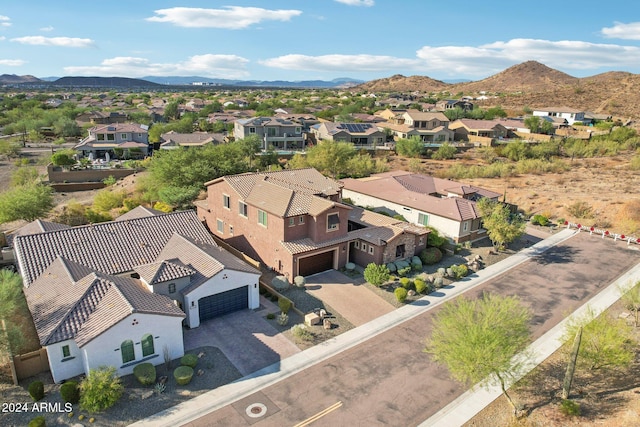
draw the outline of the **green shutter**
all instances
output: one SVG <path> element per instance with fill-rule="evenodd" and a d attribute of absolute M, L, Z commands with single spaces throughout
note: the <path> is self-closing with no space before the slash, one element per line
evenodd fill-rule
<path fill-rule="evenodd" d="M 122 359 L 123 363 L 127 363 L 135 360 L 135 358 L 134 345 L 132 340 L 124 340 L 121 345 L 121 349 Z"/>
<path fill-rule="evenodd" d="M 150 356 L 148 355 L 152 355 L 155 353 L 154 348 L 153 337 L 151 334 L 147 334 L 142 337 L 141 343 L 142 349 L 142 353 L 143 357 Z"/>

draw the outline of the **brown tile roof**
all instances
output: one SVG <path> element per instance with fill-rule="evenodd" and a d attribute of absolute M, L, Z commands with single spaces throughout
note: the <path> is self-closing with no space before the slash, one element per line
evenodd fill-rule
<path fill-rule="evenodd" d="M 93 134 L 102 133 L 148 133 L 148 130 L 144 127 L 138 124 L 126 123 L 115 123 L 109 124 L 95 126 L 89 129 L 89 133 Z"/>
<path fill-rule="evenodd" d="M 29 287 L 24 290 L 28 305 L 33 317 L 37 332 L 42 346 L 74 338 L 80 348 L 129 315 L 135 313 L 147 313 L 181 317 L 186 315 L 166 296 L 151 293 L 138 281 L 130 278 L 106 275 L 58 256 L 49 266 Z"/>
<path fill-rule="evenodd" d="M 444 122 L 449 122 L 449 120 L 445 114 L 441 112 L 437 111 L 432 111 L 424 112 L 414 109 L 409 109 L 400 115 L 406 115 L 410 117 L 415 121 L 429 121 L 435 119 Z"/>
<path fill-rule="evenodd" d="M 18 236 L 36 234 L 49 231 L 62 230 L 72 228 L 65 224 L 61 224 L 38 219 L 29 223 L 9 234 L 7 236 L 10 245 L 14 238 L 14 237 Z"/>
<path fill-rule="evenodd" d="M 135 266 L 155 261 L 167 243 L 175 233 L 215 246 L 214 240 L 199 220 L 195 211 L 181 211 L 162 215 L 137 218 L 121 221 L 114 221 L 24 236 L 18 236 L 13 240 L 25 286 L 31 283 L 59 256 L 79 263 L 106 274 L 117 274 L 132 271 Z"/>
<path fill-rule="evenodd" d="M 138 206 L 131 210 L 116 218 L 115 221 L 123 221 L 147 217 L 160 215 L 164 215 L 165 212 L 142 206 Z"/>
<path fill-rule="evenodd" d="M 154 285 L 156 284 L 193 276 L 196 272 L 195 270 L 184 265 L 178 259 L 170 259 L 139 266 L 134 269 L 140 276 L 140 278 L 150 285 Z"/>

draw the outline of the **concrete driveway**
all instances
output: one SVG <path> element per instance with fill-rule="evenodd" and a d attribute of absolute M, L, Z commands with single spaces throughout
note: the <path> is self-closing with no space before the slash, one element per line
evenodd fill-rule
<path fill-rule="evenodd" d="M 264 318 L 267 312 L 274 312 L 273 303 L 261 297 L 261 309 L 255 311 L 247 309 L 228 314 L 204 322 L 197 328 L 184 330 L 184 340 L 185 352 L 203 346 L 211 346 L 219 348 L 234 366 L 239 370 L 242 375 L 246 375 L 278 362 L 300 351 L 300 349 L 269 324 Z"/>
<path fill-rule="evenodd" d="M 396 308 L 381 298 L 365 286 L 362 279 L 354 281 L 355 280 L 335 270 L 330 270 L 306 278 L 306 291 L 322 301 L 340 314 L 356 327 L 364 324 L 378 317 L 393 311 Z"/>

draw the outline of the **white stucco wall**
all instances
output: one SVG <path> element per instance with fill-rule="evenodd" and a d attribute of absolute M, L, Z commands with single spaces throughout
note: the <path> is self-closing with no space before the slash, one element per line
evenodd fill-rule
<path fill-rule="evenodd" d="M 171 359 L 175 359 L 184 355 L 182 328 L 182 317 L 135 313 L 130 315 L 102 334 L 85 345 L 81 349 L 84 361 L 84 370 L 87 374 L 89 370 L 104 366 L 115 366 L 119 376 L 132 374 L 135 364 L 145 361 L 156 365 L 164 363 L 163 348 L 167 346 Z M 132 340 L 134 344 L 135 361 L 123 365 L 120 347 L 124 340 Z M 142 356 L 141 338 L 146 334 L 151 334 L 154 338 L 154 357 L 148 358 Z"/>
<path fill-rule="evenodd" d="M 81 351 L 73 340 L 67 340 L 47 346 L 46 347 L 48 360 L 53 379 L 57 383 L 84 373 L 83 355 Z M 68 344 L 70 352 L 69 357 L 64 358 L 62 348 Z"/>
<path fill-rule="evenodd" d="M 199 300 L 205 297 L 238 288 L 244 286 L 249 286 L 248 304 L 250 309 L 254 309 L 259 307 L 259 288 L 258 283 L 260 275 L 255 273 L 250 273 L 225 269 L 183 297 L 185 298 L 184 310 L 187 315 L 186 323 L 191 329 L 200 326 L 199 311 Z"/>
<path fill-rule="evenodd" d="M 452 239 L 456 239 L 460 236 L 462 225 L 460 222 L 439 216 L 423 211 L 412 208 L 399 204 L 380 199 L 349 190 L 343 188 L 342 193 L 343 198 L 350 198 L 354 204 L 361 206 L 371 206 L 378 210 L 385 211 L 391 215 L 400 214 L 409 222 L 418 225 L 423 225 L 418 223 L 419 214 L 422 213 L 429 216 L 428 226 L 432 227 L 439 231 L 441 235 L 445 236 Z"/>

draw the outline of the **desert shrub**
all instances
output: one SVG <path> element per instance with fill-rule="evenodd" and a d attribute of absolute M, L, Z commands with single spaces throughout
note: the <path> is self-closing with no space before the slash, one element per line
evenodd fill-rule
<path fill-rule="evenodd" d="M 156 379 L 156 369 L 154 365 L 148 362 L 144 362 L 146 363 L 141 363 L 135 366 L 133 370 L 133 373 L 136 379 L 143 385 L 151 385 L 155 383 Z"/>
<path fill-rule="evenodd" d="M 414 282 L 415 289 L 417 293 L 421 294 L 425 293 L 426 288 L 427 290 L 427 286 L 426 282 L 420 279 L 416 279 Z"/>
<path fill-rule="evenodd" d="M 103 179 L 102 181 L 106 186 L 110 186 L 114 185 L 117 181 L 115 177 L 112 175 L 111 175 L 108 177 Z"/>
<path fill-rule="evenodd" d="M 170 205 L 161 201 L 157 201 L 153 206 L 153 209 L 168 213 L 173 211 L 173 207 Z"/>
<path fill-rule="evenodd" d="M 637 154 L 631 158 L 629 168 L 632 170 L 636 171 L 640 170 L 640 154 Z"/>
<path fill-rule="evenodd" d="M 408 292 L 405 288 L 401 287 L 394 289 L 394 294 L 398 302 L 402 303 L 406 300 L 408 293 Z"/>
<path fill-rule="evenodd" d="M 308 342 L 312 341 L 315 337 L 312 331 L 311 331 L 303 324 L 296 324 L 291 328 L 291 332 L 295 339 Z"/>
<path fill-rule="evenodd" d="M 560 405 L 560 410 L 564 415 L 569 416 L 578 416 L 581 414 L 581 410 L 580 406 L 577 402 L 567 399 L 563 399 Z"/>
<path fill-rule="evenodd" d="M 444 237 L 440 235 L 439 231 L 432 227 L 427 227 L 430 231 L 427 238 L 427 242 L 428 246 L 439 248 L 446 244 L 448 240 Z"/>
<path fill-rule="evenodd" d="M 84 380 L 80 384 L 80 407 L 90 412 L 97 412 L 105 410 L 114 405 L 121 398 L 124 388 L 118 376 L 117 377 L 115 367 L 103 367 L 96 369 L 92 369 Z"/>
<path fill-rule="evenodd" d="M 407 289 L 408 290 L 412 288 L 413 283 L 410 279 L 406 277 L 402 277 L 399 281 L 403 288 Z"/>
<path fill-rule="evenodd" d="M 39 401 L 44 398 L 44 385 L 42 381 L 34 381 L 29 384 L 28 389 L 29 394 L 34 401 Z"/>
<path fill-rule="evenodd" d="M 455 158 L 457 152 L 457 148 L 447 143 L 443 143 L 432 155 L 431 158 L 438 160 L 451 159 Z"/>
<path fill-rule="evenodd" d="M 539 214 L 535 214 L 531 219 L 531 223 L 535 225 L 547 226 L 549 224 L 549 220 L 546 216 Z"/>
<path fill-rule="evenodd" d="M 304 276 L 295 276 L 294 279 L 294 283 L 296 287 L 302 288 L 304 287 L 306 283 L 306 278 L 305 280 Z M 347 264 L 349 264 L 348 262 Z"/>
<path fill-rule="evenodd" d="M 402 277 L 404 277 L 410 274 L 411 270 L 411 266 L 407 265 L 409 266 L 403 267 L 398 269 L 398 275 Z"/>
<path fill-rule="evenodd" d="M 420 256 L 423 263 L 428 265 L 435 264 L 441 261 L 443 256 L 442 251 L 436 247 L 429 247 L 421 251 Z"/>
<path fill-rule="evenodd" d="M 93 205 L 94 209 L 100 212 L 107 212 L 112 209 L 122 207 L 123 205 L 126 194 L 122 191 L 111 191 L 107 189 L 99 190 L 96 194 L 93 201 Z"/>
<path fill-rule="evenodd" d="M 192 367 L 183 365 L 176 368 L 174 371 L 173 375 L 178 385 L 185 385 L 189 384 L 193 376 L 194 371 Z"/>
<path fill-rule="evenodd" d="M 411 259 L 411 266 L 414 271 L 418 271 L 422 270 L 422 260 L 417 256 L 413 256 Z"/>
<path fill-rule="evenodd" d="M 443 277 L 436 277 L 433 282 L 434 287 L 437 289 L 442 288 L 444 284 L 444 280 Z"/>
<path fill-rule="evenodd" d="M 573 216 L 573 217 L 586 219 L 593 218 L 593 210 L 592 206 L 588 203 L 584 201 L 577 201 L 566 207 L 567 212 Z"/>
<path fill-rule="evenodd" d="M 193 354 L 186 354 L 180 358 L 180 364 L 183 366 L 187 366 L 193 368 L 197 365 L 198 359 L 197 355 Z"/>
<path fill-rule="evenodd" d="M 455 265 L 450 268 L 452 272 L 452 277 L 459 279 L 465 277 L 468 273 L 468 268 L 465 264 L 461 264 L 459 265 Z"/>
<path fill-rule="evenodd" d="M 378 265 L 374 263 L 369 263 L 364 271 L 364 276 L 365 280 L 375 286 L 379 286 L 388 280 L 389 276 L 389 270 L 386 265 Z"/>
<path fill-rule="evenodd" d="M 284 326 L 288 324 L 289 320 L 289 315 L 283 312 L 277 316 L 277 322 L 280 326 Z"/>
<path fill-rule="evenodd" d="M 283 314 L 287 314 L 291 308 L 292 307 L 292 303 L 289 299 L 284 297 L 280 297 L 278 300 L 278 305 L 280 309 Z"/>
<path fill-rule="evenodd" d="M 28 426 L 29 427 L 45 427 L 46 425 L 46 420 L 44 416 L 38 416 L 29 421 Z"/>
<path fill-rule="evenodd" d="M 80 398 L 80 392 L 77 381 L 68 381 L 61 385 L 60 389 L 60 393 L 62 398 L 64 402 L 75 404 L 79 402 Z"/>
<path fill-rule="evenodd" d="M 275 319 L 276 315 L 273 313 L 268 313 L 266 316 L 267 319 L 271 320 Z"/>
<path fill-rule="evenodd" d="M 386 266 L 390 273 L 393 273 L 397 271 L 397 269 L 395 263 L 391 262 L 387 264 L 386 265 Z"/>
<path fill-rule="evenodd" d="M 445 276 L 443 277 L 453 278 L 455 277 L 453 269 L 451 267 L 447 267 L 445 271 Z"/>

